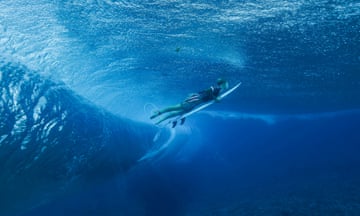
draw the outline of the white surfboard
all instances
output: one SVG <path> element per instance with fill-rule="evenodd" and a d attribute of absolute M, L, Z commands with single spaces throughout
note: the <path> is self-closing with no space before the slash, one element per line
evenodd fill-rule
<path fill-rule="evenodd" d="M 172 123 L 174 128 L 176 126 L 177 122 L 178 121 L 190 116 L 206 108 L 215 103 L 215 100 L 212 100 L 192 110 L 191 111 L 184 114 L 180 116 L 178 116 L 172 119 L 168 124 Z M 240 81 L 238 84 L 233 87 L 222 94 L 218 97 L 220 100 L 227 96 L 237 89 L 242 83 Z"/>

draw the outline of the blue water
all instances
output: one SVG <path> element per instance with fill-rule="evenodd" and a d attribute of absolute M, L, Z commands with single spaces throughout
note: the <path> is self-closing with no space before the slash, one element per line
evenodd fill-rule
<path fill-rule="evenodd" d="M 13 0 L 0 3 L 0 215 L 8 216 L 77 215 L 191 216 L 206 215 L 271 215 L 288 216 L 317 215 L 360 215 L 360 60 L 360 1 L 298 0 L 181 1 L 71 0 L 54 1 L 42 0 L 26 2 Z M 226 78 L 232 86 L 241 81 L 242 85 L 232 94 L 206 109 L 189 117 L 184 124 L 173 129 L 155 126 L 149 118 L 152 110 L 175 104 L 183 100 L 189 93 L 205 89 L 214 83 L 218 77 Z"/>

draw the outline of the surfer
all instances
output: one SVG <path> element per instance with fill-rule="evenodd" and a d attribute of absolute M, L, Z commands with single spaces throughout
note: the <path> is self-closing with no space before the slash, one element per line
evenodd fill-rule
<path fill-rule="evenodd" d="M 221 101 L 220 100 L 220 92 L 228 88 L 229 86 L 227 81 L 221 78 L 217 79 L 217 85 L 204 90 L 197 93 L 193 93 L 188 96 L 184 101 L 179 104 L 172 106 L 166 108 L 155 112 L 149 119 L 153 119 L 165 113 L 170 113 L 161 118 L 158 122 L 157 120 L 156 124 L 159 124 L 164 121 L 171 118 L 178 116 L 180 116 L 191 111 L 192 110 L 196 107 L 200 105 L 213 100 L 217 102 Z M 185 118 L 181 118 L 181 124 L 185 123 Z M 174 128 L 176 125 L 176 121 L 172 123 Z"/>

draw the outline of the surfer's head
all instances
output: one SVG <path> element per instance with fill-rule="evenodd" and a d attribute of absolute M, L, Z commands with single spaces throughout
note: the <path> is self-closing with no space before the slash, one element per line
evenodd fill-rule
<path fill-rule="evenodd" d="M 229 86 L 228 82 L 224 79 L 220 78 L 217 79 L 217 84 L 220 88 L 225 89 L 227 89 Z"/>

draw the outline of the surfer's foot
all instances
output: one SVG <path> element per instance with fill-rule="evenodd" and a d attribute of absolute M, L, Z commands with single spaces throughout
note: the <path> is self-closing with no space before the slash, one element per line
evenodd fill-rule
<path fill-rule="evenodd" d="M 153 115 L 149 117 L 151 118 L 149 119 L 153 119 L 158 116 L 162 114 L 161 113 L 160 111 L 155 111 Z"/>

